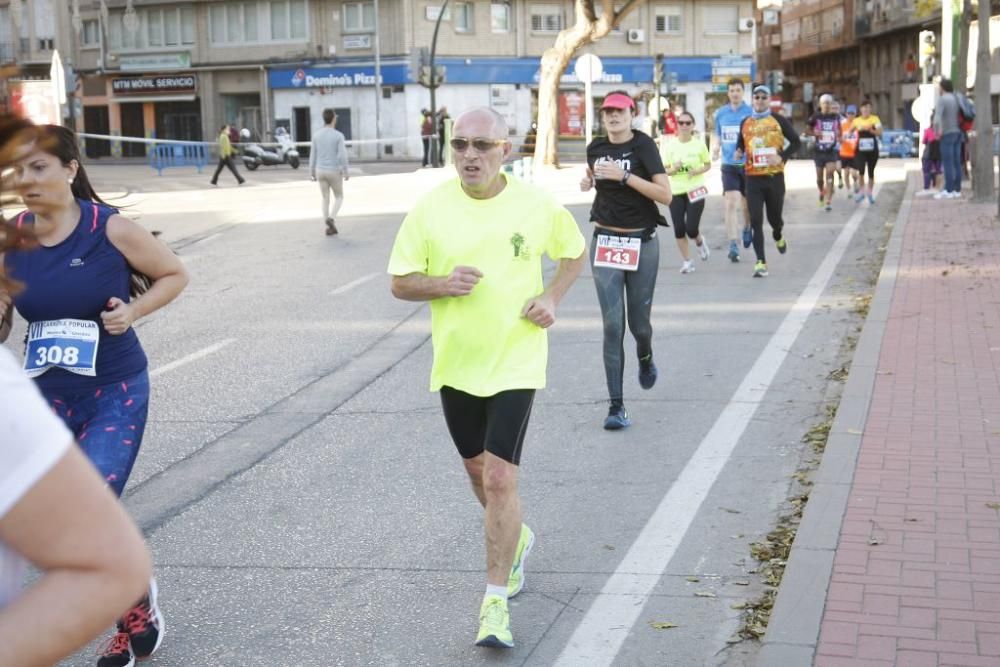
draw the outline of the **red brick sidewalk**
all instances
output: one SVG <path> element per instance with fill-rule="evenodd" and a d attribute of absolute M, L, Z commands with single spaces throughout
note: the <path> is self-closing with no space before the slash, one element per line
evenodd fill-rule
<path fill-rule="evenodd" d="M 873 395 L 835 558 L 815 662 L 815 666 L 963 665 L 1000 666 L 1000 244 L 1000 224 L 996 220 L 996 205 L 917 199 L 913 204 L 903 240 L 900 265 L 878 364 Z"/>

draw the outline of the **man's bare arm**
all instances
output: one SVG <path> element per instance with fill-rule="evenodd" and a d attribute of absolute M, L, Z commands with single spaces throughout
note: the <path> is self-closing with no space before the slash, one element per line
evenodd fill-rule
<path fill-rule="evenodd" d="M 410 301 L 426 301 L 446 297 L 458 297 L 468 295 L 483 276 L 481 272 L 474 267 L 458 266 L 447 276 L 430 276 L 418 272 L 392 277 L 391 286 L 392 294 L 398 299 Z"/>

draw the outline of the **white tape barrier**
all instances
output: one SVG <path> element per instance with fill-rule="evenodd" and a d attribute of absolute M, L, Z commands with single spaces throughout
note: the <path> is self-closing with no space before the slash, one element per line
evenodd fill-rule
<path fill-rule="evenodd" d="M 86 139 L 94 139 L 121 142 L 142 143 L 156 145 L 196 145 L 217 146 L 219 142 L 172 140 L 95 134 L 87 133 L 77 133 L 77 136 Z M 345 142 L 349 146 L 353 145 L 387 143 L 407 141 L 410 137 L 392 137 L 388 138 L 363 140 L 349 140 Z M 258 142 L 248 141 L 237 144 L 248 144 L 252 143 L 261 146 L 280 146 L 275 142 Z M 292 142 L 297 146 L 311 146 L 311 142 Z"/>

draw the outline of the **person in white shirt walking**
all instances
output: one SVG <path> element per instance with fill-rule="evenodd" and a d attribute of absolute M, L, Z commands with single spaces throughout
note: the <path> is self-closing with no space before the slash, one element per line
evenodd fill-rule
<path fill-rule="evenodd" d="M 313 135 L 310 156 L 310 170 L 312 180 L 318 181 L 322 197 L 322 209 L 328 236 L 338 234 L 335 219 L 343 203 L 343 182 L 349 179 L 349 167 L 345 136 L 335 128 L 337 117 L 333 109 L 325 109 L 322 114 L 325 125 Z M 335 197 L 332 209 L 330 207 L 330 190 Z"/>

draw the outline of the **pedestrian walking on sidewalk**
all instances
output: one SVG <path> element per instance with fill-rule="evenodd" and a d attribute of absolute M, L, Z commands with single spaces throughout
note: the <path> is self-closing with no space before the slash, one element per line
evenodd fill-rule
<path fill-rule="evenodd" d="M 742 79 L 734 78 L 727 83 L 729 104 L 719 108 L 714 115 L 714 129 L 711 137 L 713 161 L 721 159 L 721 174 L 724 203 L 724 220 L 727 239 L 729 243 L 728 257 L 732 263 L 738 262 L 740 257 L 737 243 L 741 230 L 748 230 L 750 226 L 745 197 L 745 176 L 743 162 L 734 157 L 741 124 L 745 118 L 751 115 L 752 109 L 744 100 L 744 83 Z"/>
<path fill-rule="evenodd" d="M 519 464 L 535 391 L 544 386 L 548 347 L 546 329 L 554 323 L 556 308 L 586 262 L 586 244 L 571 214 L 547 193 L 521 180 L 506 177 L 499 169 L 512 150 L 507 124 L 497 112 L 482 107 L 463 112 L 456 120 L 450 146 L 458 176 L 427 193 L 406 216 L 398 232 L 388 264 L 393 296 L 407 301 L 430 301 L 434 357 L 429 388 L 440 393 L 445 420 L 485 516 L 487 583 L 480 613 L 476 645 L 501 648 L 514 646 L 507 601 L 524 587 L 524 562 L 536 538 L 523 522 L 518 491 Z M 542 255 L 560 262 L 548 286 L 543 285 Z"/>
<path fill-rule="evenodd" d="M 860 202 L 866 197 L 872 205 L 875 201 L 873 192 L 875 183 L 874 175 L 879 156 L 879 139 L 884 131 L 880 118 L 872 112 L 872 103 L 868 100 L 864 100 L 860 106 L 860 115 L 853 121 L 853 127 L 858 136 L 858 143 L 855 163 L 858 171 L 859 189 L 855 197 L 855 202 Z"/>
<path fill-rule="evenodd" d="M 322 214 L 326 227 L 326 234 L 330 236 L 339 233 L 334 221 L 343 203 L 343 182 L 349 179 L 349 163 L 344 135 L 335 128 L 337 117 L 334 111 L 328 108 L 323 110 L 322 115 L 325 125 L 313 135 L 310 156 L 310 168 L 311 178 L 319 183 L 322 205 Z M 331 190 L 334 197 L 333 207 L 330 209 L 330 194 Z"/>
<path fill-rule="evenodd" d="M 954 91 L 951 79 L 942 78 L 939 82 L 939 97 L 934 110 L 934 127 L 940 142 L 941 161 L 944 174 L 944 189 L 934 195 L 934 199 L 952 199 L 961 197 L 962 156 L 962 145 L 963 135 L 960 124 L 959 103 Z"/>
<path fill-rule="evenodd" d="M 782 215 L 785 192 L 784 169 L 785 162 L 799 150 L 800 140 L 789 120 L 780 114 L 773 114 L 770 109 L 771 91 L 766 85 L 758 85 L 753 89 L 752 100 L 753 114 L 742 123 L 738 140 L 736 155 L 744 159 L 747 178 L 747 202 L 751 221 L 752 242 L 757 260 L 753 272 L 753 277 L 764 277 L 768 275 L 763 238 L 763 222 L 765 207 L 772 235 L 779 253 L 784 254 L 787 250 L 787 243 L 783 236 L 783 222 Z"/>
<path fill-rule="evenodd" d="M 422 167 L 426 167 L 430 166 L 431 160 L 431 140 L 434 134 L 434 124 L 433 115 L 429 109 L 423 109 L 421 112 L 422 116 L 421 125 L 421 137 L 423 149 Z"/>
<path fill-rule="evenodd" d="M 624 341 L 626 322 L 636 342 L 640 387 L 651 389 L 659 374 L 653 358 L 650 316 L 659 264 L 659 242 L 656 236 L 657 225 L 666 223 L 656 204 L 671 204 L 670 183 L 656 144 L 649 136 L 632 128 L 635 112 L 635 102 L 625 91 L 615 91 L 604 97 L 600 114 L 608 136 L 594 139 L 587 148 L 587 171 L 580 185 L 583 192 L 595 187 L 596 193 L 590 214 L 594 229 L 590 260 L 603 320 L 603 359 L 609 396 L 609 409 L 603 425 L 606 430 L 620 430 L 632 423 L 624 407 L 623 382 L 625 360 Z"/>
<path fill-rule="evenodd" d="M 229 125 L 222 125 L 218 139 L 219 151 L 219 162 L 210 182 L 214 186 L 218 185 L 218 178 L 221 172 L 224 167 L 228 168 L 233 174 L 241 186 L 245 181 L 238 172 L 233 159 L 235 152 L 230 139 Z"/>
<path fill-rule="evenodd" d="M 669 207 L 675 238 L 683 261 L 680 272 L 686 274 L 694 271 L 689 245 L 689 239 L 694 241 L 702 261 L 707 261 L 710 253 L 707 242 L 699 227 L 708 192 L 704 182 L 704 174 L 712 167 L 708 149 L 704 142 L 693 137 L 695 118 L 690 112 L 684 111 L 677 115 L 678 131 L 677 139 L 665 145 L 664 166 L 669 179 L 672 198 Z"/>
<path fill-rule="evenodd" d="M 76 134 L 66 128 L 49 125 L 40 127 L 37 139 L 24 145 L 16 166 L 16 189 L 28 209 L 16 220 L 18 225 L 30 227 L 38 247 L 9 250 L 3 256 L 3 276 L 26 284 L 26 289 L 9 297 L 0 292 L 5 327 L 0 330 L 0 343 L 8 337 L 13 308 L 28 322 L 24 366 L 57 416 L 62 419 L 115 494 L 122 494 L 143 441 L 150 394 L 147 359 L 134 329 L 135 322 L 173 301 L 188 283 L 187 271 L 174 253 L 141 226 L 124 217 L 97 196 L 82 165 Z M 117 630 L 98 663 L 99 667 L 119 667 L 152 654 L 163 640 L 164 625 L 157 603 L 157 583 L 152 579 L 147 595 L 118 621 Z M 140 275 L 149 289 L 132 287 Z"/>

